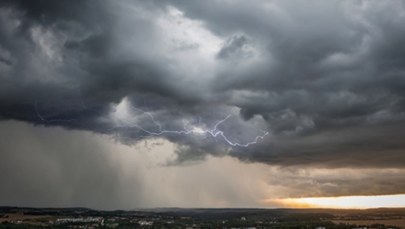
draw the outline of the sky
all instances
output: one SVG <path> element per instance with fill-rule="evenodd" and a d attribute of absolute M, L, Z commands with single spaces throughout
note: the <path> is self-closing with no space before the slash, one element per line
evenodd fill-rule
<path fill-rule="evenodd" d="M 73 0 L 65 1 L 43 0 L 1 0 L 0 5 L 0 181 L 0 205 L 44 207 L 88 207 L 100 209 L 127 209 L 165 207 L 366 207 L 405 206 L 405 189 L 405 11 L 405 2 L 398 0 L 379 1 L 265 0 L 206 0 L 202 1 L 158 0 Z"/>

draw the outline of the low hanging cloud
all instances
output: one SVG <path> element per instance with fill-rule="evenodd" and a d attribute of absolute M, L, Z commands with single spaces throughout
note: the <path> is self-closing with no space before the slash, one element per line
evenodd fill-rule
<path fill-rule="evenodd" d="M 405 7 L 403 1 L 255 1 L 251 2 L 239 1 L 226 2 L 213 0 L 196 2 L 172 1 L 79 1 L 57 2 L 49 0 L 38 2 L 20 0 L 0 2 L 0 119 L 5 120 L 19 120 L 45 126 L 59 126 L 67 129 L 84 130 L 111 135 L 123 142 L 131 144 L 146 138 L 164 138 L 176 144 L 179 162 L 201 159 L 209 155 L 221 156 L 230 155 L 241 160 L 287 166 L 299 165 L 332 168 L 356 166 L 367 168 L 403 168 L 405 141 L 405 75 L 405 27 Z M 245 144 L 268 131 L 266 137 L 247 147 L 230 146 L 222 137 L 199 136 L 192 134 L 172 134 L 152 135 L 161 130 L 183 130 L 189 128 L 212 128 L 229 114 L 233 116 L 218 127 L 231 141 Z"/>

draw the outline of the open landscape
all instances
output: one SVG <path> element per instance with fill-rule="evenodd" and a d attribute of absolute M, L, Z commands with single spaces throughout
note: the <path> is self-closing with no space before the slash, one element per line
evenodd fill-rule
<path fill-rule="evenodd" d="M 122 211 L 100 211 L 83 208 L 31 208 L 1 207 L 0 212 L 0 228 L 312 228 L 316 229 L 329 228 L 405 228 L 405 209 L 388 209 L 347 210 L 325 209 L 184 209 L 174 208 Z"/>

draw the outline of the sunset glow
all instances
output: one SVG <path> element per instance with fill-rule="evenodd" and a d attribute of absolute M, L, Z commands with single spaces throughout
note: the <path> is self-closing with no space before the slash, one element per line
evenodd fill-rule
<path fill-rule="evenodd" d="M 305 208 L 340 208 L 344 209 L 355 208 L 361 209 L 368 208 L 395 207 L 405 207 L 405 194 L 401 194 L 397 195 L 391 195 L 369 196 L 353 196 L 331 197 L 322 197 L 300 198 L 291 198 L 272 200 L 266 202 L 274 203 L 278 204 L 284 207 Z"/>

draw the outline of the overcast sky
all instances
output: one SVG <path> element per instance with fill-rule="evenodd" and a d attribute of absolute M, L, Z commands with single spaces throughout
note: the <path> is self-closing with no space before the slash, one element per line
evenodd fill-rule
<path fill-rule="evenodd" d="M 109 209 L 113 208 L 164 207 L 273 207 L 278 205 L 270 199 L 300 197 L 405 194 L 405 1 L 322 1 L 209 0 L 199 1 L 73 0 L 65 1 L 43 0 L 2 0 L 0 5 L 0 179 L 4 185 L 0 190 L 0 205 L 43 206 L 80 206 Z"/>

